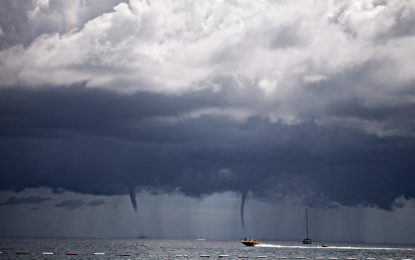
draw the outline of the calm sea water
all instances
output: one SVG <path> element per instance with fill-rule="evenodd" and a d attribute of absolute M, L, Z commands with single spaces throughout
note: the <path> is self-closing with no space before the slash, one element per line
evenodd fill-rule
<path fill-rule="evenodd" d="M 170 240 L 126 239 L 0 239 L 0 259 L 127 259 L 297 259 L 325 259 L 329 260 L 342 259 L 348 260 L 357 259 L 371 260 L 376 259 L 410 259 L 415 260 L 415 247 L 405 246 L 365 245 L 331 244 L 326 248 L 318 247 L 317 245 L 303 246 L 299 243 L 291 242 L 270 241 L 258 247 L 246 247 L 238 241 L 224 241 Z M 71 251 L 79 254 L 75 256 L 67 256 L 66 253 Z M 48 252 L 54 255 L 44 255 Z"/>

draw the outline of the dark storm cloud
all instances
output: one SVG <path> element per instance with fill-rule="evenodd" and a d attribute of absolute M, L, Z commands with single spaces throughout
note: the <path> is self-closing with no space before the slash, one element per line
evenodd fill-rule
<path fill-rule="evenodd" d="M 43 186 L 95 194 L 128 194 L 128 187 L 160 192 L 181 192 L 190 196 L 201 196 L 217 192 L 232 191 L 243 193 L 249 191 L 259 198 L 277 197 L 286 194 L 301 195 L 311 204 L 331 205 L 329 201 L 337 201 L 346 205 L 367 204 L 388 208 L 398 196 L 415 197 L 414 191 L 411 184 L 414 180 L 412 158 L 415 151 L 415 143 L 412 137 L 380 137 L 340 123 L 332 124 L 316 124 L 314 119 L 291 125 L 270 121 L 253 114 L 243 121 L 233 120 L 225 114 L 208 114 L 195 117 L 182 117 L 186 113 L 215 106 L 224 110 L 244 102 L 245 98 L 230 102 L 231 89 L 225 89 L 219 92 L 201 91 L 179 95 L 169 95 L 139 92 L 133 95 L 122 95 L 100 90 L 87 89 L 81 85 L 71 87 L 42 90 L 30 90 L 22 88 L 0 90 L 0 115 L 1 153 L 0 177 L 1 189 L 18 189 Z M 329 107 L 333 117 L 339 117 L 344 114 L 377 118 L 376 113 L 352 100 Z M 402 120 L 408 119 L 413 106 L 398 107 L 401 113 L 389 112 Z M 70 209 L 82 206 L 84 202 L 77 200 L 69 200 L 56 205 Z M 245 100 L 256 99 L 255 94 Z M 346 103 L 355 108 L 348 110 Z"/>
<path fill-rule="evenodd" d="M 99 206 L 105 204 L 105 201 L 101 199 L 99 199 L 91 201 L 87 204 L 92 207 Z"/>
<path fill-rule="evenodd" d="M 60 207 L 64 208 L 68 210 L 73 210 L 78 208 L 84 205 L 84 202 L 82 200 L 76 199 L 68 199 L 56 204 L 55 207 Z"/>
<path fill-rule="evenodd" d="M 346 3 L 318 4 L 311 2 L 207 2 L 204 7 L 182 2 L 150 4 L 144 1 L 110 1 L 102 5 L 101 1 L 59 1 L 29 2 L 8 1 L 0 3 L 0 78 L 0 190 L 18 190 L 30 187 L 49 187 L 56 192 L 67 190 L 92 194 L 129 194 L 134 208 L 138 205 L 133 192 L 145 189 L 151 192 L 181 193 L 197 197 L 217 192 L 232 191 L 242 194 L 241 219 L 247 193 L 262 198 L 279 198 L 288 194 L 302 197 L 308 205 L 367 204 L 388 208 L 397 197 L 414 197 L 413 155 L 415 151 L 414 91 L 413 36 L 415 5 L 410 1 L 376 1 L 363 4 L 357 0 Z M 61 206 L 71 208 L 83 205 L 83 201 L 69 200 Z"/>
<path fill-rule="evenodd" d="M 13 196 L 9 198 L 5 201 L 6 202 L 0 203 L 0 206 L 19 205 L 22 204 L 37 204 L 51 199 L 48 197 L 35 196 L 19 197 Z"/>

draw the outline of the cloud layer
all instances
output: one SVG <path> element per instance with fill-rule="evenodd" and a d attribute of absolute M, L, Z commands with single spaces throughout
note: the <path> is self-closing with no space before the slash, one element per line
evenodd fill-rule
<path fill-rule="evenodd" d="M 102 7 L 94 1 L 33 1 L 19 8 L 12 2 L 3 4 L 10 14 L 0 19 L 0 127 L 1 141 L 0 189 L 11 189 L 44 186 L 96 194 L 123 194 L 134 186 L 156 192 L 181 192 L 192 197 L 226 191 L 251 192 L 261 198 L 275 198 L 289 194 L 302 197 L 310 204 L 329 205 L 333 200 L 345 204 L 373 204 L 386 208 L 399 196 L 415 197 L 409 183 L 414 181 L 412 156 L 415 151 L 414 133 L 415 91 L 415 60 L 411 58 L 415 52 L 415 4 L 411 1 L 298 1 L 211 1 L 195 4 L 178 1 L 132 1 L 126 2 L 113 1 Z"/>
<path fill-rule="evenodd" d="M 56 204 L 55 207 L 60 207 L 64 208 L 68 210 L 73 210 L 78 208 L 84 205 L 84 202 L 82 200 L 76 199 L 68 199 L 70 200 L 65 200 L 61 202 Z"/>
<path fill-rule="evenodd" d="M 0 206 L 19 205 L 22 204 L 37 204 L 51 199 L 48 197 L 35 196 L 21 197 L 11 196 L 13 197 L 9 197 L 5 202 L 0 203 Z"/>

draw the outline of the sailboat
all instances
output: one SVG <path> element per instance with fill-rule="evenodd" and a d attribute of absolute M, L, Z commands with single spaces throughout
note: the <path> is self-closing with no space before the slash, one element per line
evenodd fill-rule
<path fill-rule="evenodd" d="M 306 237 L 307 238 L 303 239 L 303 244 L 312 244 L 312 241 L 310 237 L 309 239 L 309 234 L 308 219 L 308 211 L 306 208 Z"/>

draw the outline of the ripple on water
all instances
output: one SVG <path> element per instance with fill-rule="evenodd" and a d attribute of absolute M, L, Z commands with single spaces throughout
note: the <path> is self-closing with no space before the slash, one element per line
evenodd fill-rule
<path fill-rule="evenodd" d="M 121 239 L 0 239 L 0 259 L 131 259 L 196 259 L 200 258 L 215 259 L 259 259 L 263 258 L 270 259 L 289 259 L 300 260 L 304 259 L 329 260 L 413 260 L 415 249 L 408 247 L 378 247 L 359 245 L 338 245 L 322 249 L 317 247 L 305 247 L 289 242 L 268 243 L 266 247 L 245 247 L 237 241 L 215 241 L 165 240 Z"/>

